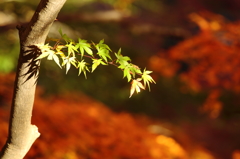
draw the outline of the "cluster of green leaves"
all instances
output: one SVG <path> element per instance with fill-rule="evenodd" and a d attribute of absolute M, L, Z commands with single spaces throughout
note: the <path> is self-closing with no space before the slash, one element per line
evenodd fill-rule
<path fill-rule="evenodd" d="M 49 60 L 53 60 L 60 68 L 65 67 L 66 71 L 66 75 L 68 72 L 72 65 L 79 70 L 79 76 L 82 72 L 87 79 L 87 72 L 93 72 L 98 66 L 103 65 L 113 65 L 117 67 L 124 72 L 122 77 L 127 78 L 128 82 L 131 82 L 130 97 L 135 93 L 133 92 L 139 93 L 142 88 L 144 91 L 147 86 L 150 92 L 150 83 L 156 83 L 153 79 L 149 74 L 153 72 L 145 69 L 143 71 L 137 66 L 131 63 L 131 59 L 127 56 L 123 56 L 121 53 L 121 49 L 117 50 L 119 52 L 112 54 L 116 56 L 113 59 L 110 54 L 112 51 L 108 45 L 104 44 L 104 40 L 101 40 L 98 44 L 92 43 L 88 43 L 87 40 L 80 39 L 76 42 L 65 34 L 64 35 L 60 29 L 61 39 L 50 39 L 56 43 L 53 47 L 48 44 L 42 45 L 36 45 L 41 50 L 41 54 L 35 59 L 38 60 L 45 58 Z M 85 58 L 91 59 L 91 64 L 87 63 Z M 143 83 L 140 82 L 143 81 Z"/>

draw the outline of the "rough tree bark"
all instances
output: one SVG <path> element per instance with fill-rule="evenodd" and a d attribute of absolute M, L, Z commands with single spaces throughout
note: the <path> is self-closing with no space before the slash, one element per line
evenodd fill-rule
<path fill-rule="evenodd" d="M 46 38 L 50 28 L 52 24 L 56 18 L 60 10 L 64 4 L 66 0 L 41 0 L 31 20 L 27 25 L 23 26 L 18 26 L 20 41 L 20 53 L 19 57 L 16 77 L 13 97 L 10 117 L 9 130 L 9 134 L 6 143 L 2 149 L 0 153 L 0 159 L 22 159 L 27 153 L 34 142 L 40 135 L 36 126 L 31 124 L 31 119 L 34 100 L 35 90 L 38 76 L 38 72 L 40 65 L 40 61 L 34 59 L 40 54 L 40 50 L 34 45 L 39 44 L 44 44 Z"/>

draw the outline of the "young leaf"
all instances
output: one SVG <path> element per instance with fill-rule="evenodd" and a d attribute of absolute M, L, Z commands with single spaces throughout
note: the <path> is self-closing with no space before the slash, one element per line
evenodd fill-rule
<path fill-rule="evenodd" d="M 92 71 L 90 72 L 93 72 L 100 64 L 104 65 L 108 65 L 101 60 L 103 59 L 91 59 L 93 60 Z"/>
<path fill-rule="evenodd" d="M 149 74 L 153 72 L 151 71 L 149 71 L 145 69 L 142 75 L 143 83 L 144 81 L 144 84 L 145 88 L 147 84 L 148 87 L 150 92 L 150 84 L 148 83 L 155 83 L 156 85 L 156 83 L 153 79 Z"/>
<path fill-rule="evenodd" d="M 54 61 L 61 69 L 61 65 L 60 65 L 58 56 L 56 55 L 54 51 L 50 51 L 52 52 L 48 52 L 49 54 L 47 58 L 47 60 L 54 60 Z"/>
<path fill-rule="evenodd" d="M 59 58 L 55 53 L 53 56 L 53 59 L 57 65 L 61 68 L 62 68 L 59 62 Z"/>
<path fill-rule="evenodd" d="M 35 60 L 43 59 L 44 58 L 48 56 L 49 56 L 50 52 L 50 51 L 46 52 L 42 52 L 40 56 L 38 56 Z"/>
<path fill-rule="evenodd" d="M 36 58 L 35 60 L 38 60 L 46 57 L 50 55 L 50 54 L 54 54 L 54 51 L 50 49 L 53 48 L 47 44 L 45 45 L 36 45 L 41 51 L 41 55 Z"/>
<path fill-rule="evenodd" d="M 135 93 L 139 93 L 141 90 L 141 89 L 145 90 L 145 88 L 140 81 L 143 79 L 139 78 L 138 79 L 134 79 L 131 84 L 132 84 L 131 87 L 130 91 L 130 95 L 129 98 L 132 96 L 135 91 L 137 92 Z"/>
<path fill-rule="evenodd" d="M 56 48 L 56 53 L 54 54 L 60 55 L 63 60 L 66 56 L 65 55 L 61 50 L 64 48 L 67 48 L 63 45 L 58 45 Z"/>
<path fill-rule="evenodd" d="M 132 78 L 130 71 L 128 67 L 125 67 L 123 73 L 124 71 L 124 77 L 127 77 L 128 81 L 129 82 Z"/>
<path fill-rule="evenodd" d="M 132 60 L 127 56 L 122 56 L 121 53 L 121 49 L 119 49 L 118 53 L 115 53 L 116 59 L 117 57 L 116 63 L 119 63 L 121 68 L 122 66 L 123 68 L 129 65 L 129 62 L 127 62 Z"/>
<path fill-rule="evenodd" d="M 86 51 L 86 53 L 92 56 L 93 55 L 93 51 L 91 49 L 91 45 L 87 43 L 87 41 L 86 40 L 78 39 L 79 42 L 76 44 L 76 49 L 78 49 L 78 47 L 82 57 L 84 56 L 84 51 Z"/>
<path fill-rule="evenodd" d="M 71 42 L 65 46 L 68 48 L 68 56 L 72 55 L 73 56 L 75 57 L 75 51 L 78 52 L 78 51 L 75 46 L 74 44 L 73 46 L 73 42 Z"/>
<path fill-rule="evenodd" d="M 87 63 L 83 61 L 85 60 L 80 61 L 82 62 L 78 62 L 79 74 L 77 75 L 80 75 L 82 71 L 84 74 L 85 78 L 87 78 L 86 73 L 86 71 L 90 72 L 87 66 L 86 65 Z"/>
<path fill-rule="evenodd" d="M 36 60 L 41 59 L 47 57 L 48 60 L 54 60 L 57 65 L 61 68 L 61 66 L 59 62 L 59 57 L 55 54 L 58 54 L 54 51 L 50 49 L 52 48 L 46 44 L 47 45 L 39 46 L 42 52 L 43 53 L 34 60 Z"/>
<path fill-rule="evenodd" d="M 134 73 L 142 74 L 142 71 L 141 70 L 137 65 L 131 64 L 132 68 L 131 66 L 131 71 L 136 72 Z"/>
<path fill-rule="evenodd" d="M 108 59 L 112 59 L 109 53 L 110 50 L 111 52 L 111 50 L 108 45 L 107 45 L 103 43 L 104 41 L 105 40 L 101 40 L 98 44 L 95 45 L 95 49 L 96 48 L 98 52 L 97 53 L 100 57 L 101 58 L 105 61 L 108 62 Z"/>
<path fill-rule="evenodd" d="M 109 50 L 102 48 L 100 49 L 99 49 L 97 53 L 101 59 L 102 58 L 104 61 L 108 62 L 108 59 L 111 59 L 111 57 L 109 53 Z"/>
<path fill-rule="evenodd" d="M 100 61 L 95 59 L 93 59 L 92 71 L 90 72 L 92 72 L 100 65 Z"/>
<path fill-rule="evenodd" d="M 101 41 L 97 44 L 96 45 L 94 44 L 97 50 L 101 49 L 101 48 L 111 51 L 111 50 L 108 45 L 104 44 L 104 40 L 102 39 L 103 40 L 99 40 Z"/>
<path fill-rule="evenodd" d="M 65 66 L 66 64 L 66 75 L 69 70 L 72 64 L 73 65 L 76 67 L 77 67 L 76 64 L 76 62 L 75 57 L 65 57 L 63 60 L 62 66 Z"/>

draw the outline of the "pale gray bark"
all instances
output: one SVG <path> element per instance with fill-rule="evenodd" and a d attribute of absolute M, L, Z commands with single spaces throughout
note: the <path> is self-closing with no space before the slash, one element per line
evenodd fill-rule
<path fill-rule="evenodd" d="M 39 44 L 44 44 L 46 38 L 50 28 L 52 24 L 56 18 L 60 10 L 64 4 L 66 0 L 41 0 L 36 11 L 31 20 L 26 26 L 18 26 L 19 31 L 20 43 L 20 53 L 18 63 L 17 73 L 15 83 L 14 93 L 12 103 L 10 120 L 9 127 L 9 133 L 8 138 L 0 154 L 0 159 L 22 159 L 27 153 L 34 142 L 40 135 L 36 126 L 31 124 L 32 111 L 33 107 L 36 84 L 38 76 L 38 70 L 40 65 L 40 61 L 35 61 L 35 57 L 39 56 L 40 50 L 34 45 Z"/>

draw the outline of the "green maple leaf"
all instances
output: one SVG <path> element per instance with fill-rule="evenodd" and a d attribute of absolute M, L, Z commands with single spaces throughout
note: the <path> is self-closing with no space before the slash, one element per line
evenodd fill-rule
<path fill-rule="evenodd" d="M 129 66 L 129 62 L 127 62 L 132 60 L 127 56 L 122 56 L 121 53 L 121 49 L 119 49 L 118 53 L 115 53 L 116 59 L 117 57 L 116 63 L 119 63 L 120 64 L 119 68 L 123 69 L 128 66 Z"/>
<path fill-rule="evenodd" d="M 93 56 L 93 51 L 91 50 L 91 46 L 88 42 L 87 44 L 87 40 L 78 39 L 79 42 L 77 43 L 75 47 L 77 48 L 75 49 L 79 49 L 80 52 L 82 57 L 84 56 L 84 52 L 85 52 L 90 55 Z"/>
<path fill-rule="evenodd" d="M 109 53 L 111 50 L 108 45 L 104 44 L 104 40 L 102 40 L 97 44 L 95 45 L 94 43 L 96 50 L 97 48 L 97 53 L 101 59 L 102 58 L 104 61 L 108 62 L 108 59 L 111 59 L 111 57 Z"/>
<path fill-rule="evenodd" d="M 125 77 L 127 77 L 128 81 L 129 82 L 132 78 L 130 71 L 128 67 L 125 67 L 124 72 L 123 70 L 124 76 Z"/>
<path fill-rule="evenodd" d="M 68 49 L 68 56 L 72 55 L 73 56 L 75 57 L 75 52 L 78 52 L 77 48 L 76 48 L 74 44 L 73 46 L 73 42 L 69 42 L 71 43 L 65 45 Z"/>
<path fill-rule="evenodd" d="M 79 61 L 77 66 L 79 69 L 79 74 L 78 75 L 82 74 L 80 73 L 83 72 L 85 77 L 86 78 L 87 78 L 86 73 L 86 71 L 90 72 L 87 66 L 86 67 L 87 64 L 83 59 L 80 63 Z"/>
<path fill-rule="evenodd" d="M 92 67 L 92 71 L 90 72 L 93 72 L 100 64 L 104 65 L 108 65 L 101 60 L 103 59 L 92 59 L 93 61 Z"/>

